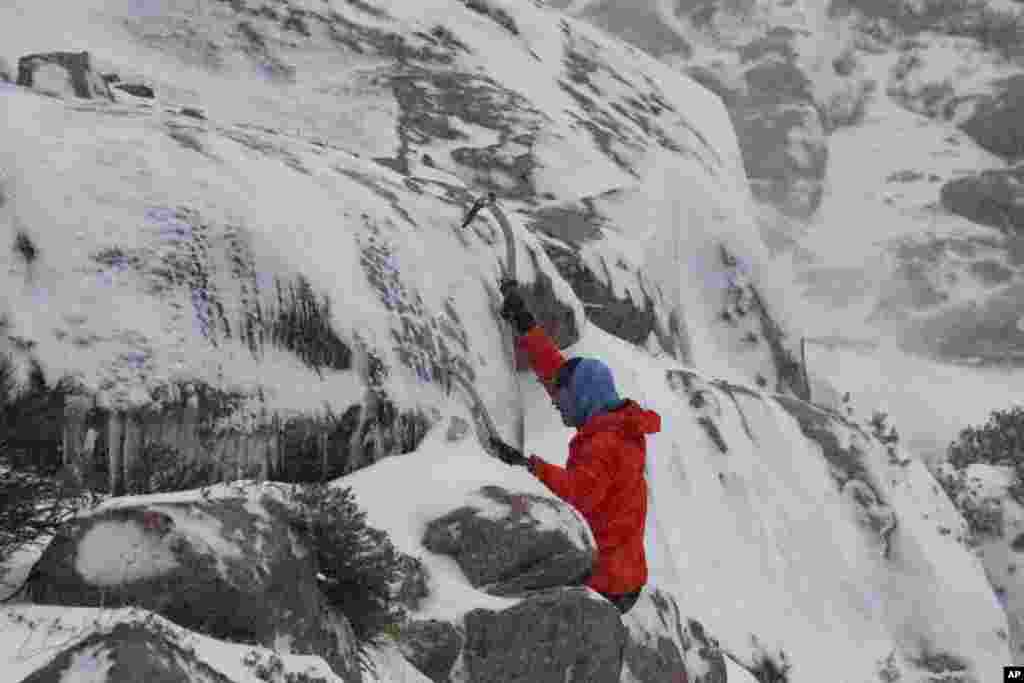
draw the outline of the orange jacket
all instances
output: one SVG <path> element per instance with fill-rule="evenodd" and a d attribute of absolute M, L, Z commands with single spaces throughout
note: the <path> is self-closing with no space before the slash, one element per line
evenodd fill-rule
<path fill-rule="evenodd" d="M 645 434 L 660 432 L 660 415 L 644 409 L 629 399 L 622 408 L 593 417 L 579 428 L 569 444 L 570 452 L 565 468 L 548 463 L 533 454 L 530 458 L 532 472 L 554 493 L 580 511 L 589 524 L 598 546 L 598 557 L 586 585 L 600 593 L 618 595 L 638 591 L 648 580 L 648 571 L 644 548 L 644 534 L 647 506 L 647 489 L 644 471 L 646 453 Z M 535 326 L 517 342 L 529 359 L 531 366 L 550 393 L 557 370 L 565 361 L 558 348 L 539 326 Z"/>

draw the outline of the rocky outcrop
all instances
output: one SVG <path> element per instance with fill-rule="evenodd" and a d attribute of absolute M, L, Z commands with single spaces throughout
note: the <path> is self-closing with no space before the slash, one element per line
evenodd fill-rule
<path fill-rule="evenodd" d="M 472 585 L 494 595 L 518 595 L 529 591 L 577 583 L 592 566 L 594 548 L 586 524 L 567 504 L 555 498 L 509 492 L 500 486 L 486 486 L 479 491 L 479 498 L 429 523 L 421 543 L 428 551 L 453 556 Z"/>
<path fill-rule="evenodd" d="M 30 576 L 27 593 L 32 602 L 68 606 L 98 607 L 135 606 L 146 608 L 185 628 L 230 642 L 255 643 L 299 654 L 320 655 L 339 676 L 352 683 L 362 680 L 355 658 L 355 638 L 346 618 L 329 607 L 319 589 L 313 561 L 288 526 L 279 504 L 265 494 L 187 502 L 159 503 L 134 502 L 79 518 L 51 542 Z M 133 634 L 128 647 L 144 648 L 148 639 Z"/>
<path fill-rule="evenodd" d="M 447 683 L 453 667 L 462 650 L 465 640 L 463 633 L 450 623 L 437 620 L 412 620 L 402 628 L 398 638 L 398 646 L 404 657 L 418 670 L 436 683 Z"/>
<path fill-rule="evenodd" d="M 463 654 L 468 679 L 475 683 L 617 683 L 620 679 L 620 662 L 626 642 L 626 632 L 616 607 L 584 588 L 566 588 L 547 591 L 530 596 L 514 607 L 501 611 L 476 609 L 465 615 L 466 643 Z"/>
<path fill-rule="evenodd" d="M 971 117 L 962 123 L 961 128 L 982 147 L 1007 160 L 1018 160 L 1024 158 L 1024 74 L 1019 74 L 1005 79 L 1001 79 L 994 84 L 995 93 L 977 102 Z"/>
<path fill-rule="evenodd" d="M 52 52 L 24 56 L 19 60 L 17 85 L 31 87 L 46 93 L 61 96 L 68 95 L 88 99 L 98 98 L 110 100 L 114 99 L 109 87 L 105 80 L 92 69 L 90 53 Z"/>
<path fill-rule="evenodd" d="M 106 683 L 136 683 L 140 681 L 159 681 L 163 683 L 232 683 L 228 677 L 195 657 L 170 634 L 163 631 L 158 624 L 118 624 L 108 631 L 93 634 L 61 652 L 47 664 L 24 679 L 22 683 L 55 683 L 76 678 L 83 673 L 80 667 L 83 660 L 94 662 L 92 673 L 97 674 L 99 669 L 105 669 L 102 680 Z"/>
<path fill-rule="evenodd" d="M 941 200 L 943 207 L 976 223 L 994 227 L 1009 235 L 1024 235 L 1024 164 L 1014 168 L 989 170 L 977 174 L 952 180 L 943 185 L 941 192 Z"/>

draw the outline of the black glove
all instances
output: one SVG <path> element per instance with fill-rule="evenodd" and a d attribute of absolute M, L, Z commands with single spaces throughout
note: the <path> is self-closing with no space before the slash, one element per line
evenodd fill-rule
<path fill-rule="evenodd" d="M 518 283 L 513 280 L 505 280 L 501 281 L 499 289 L 504 297 L 500 314 L 502 318 L 509 322 L 520 335 L 526 334 L 536 323 L 536 319 L 527 307 L 521 294 Z"/>
<path fill-rule="evenodd" d="M 528 467 L 529 460 L 518 450 L 495 437 L 490 437 L 489 442 L 500 460 L 511 466 L 517 466 Z"/>

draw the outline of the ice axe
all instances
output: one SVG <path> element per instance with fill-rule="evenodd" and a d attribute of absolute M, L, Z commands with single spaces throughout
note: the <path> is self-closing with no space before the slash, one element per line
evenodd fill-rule
<path fill-rule="evenodd" d="M 497 220 L 503 232 L 506 243 L 506 269 L 505 278 L 517 282 L 517 257 L 513 232 L 507 217 L 498 204 L 496 194 L 492 191 L 475 200 L 465 216 L 461 227 L 465 230 L 485 206 L 490 210 Z"/>
<path fill-rule="evenodd" d="M 517 281 L 517 267 L 516 248 L 512 228 L 505 214 L 498 204 L 495 192 L 491 191 L 475 200 L 466 214 L 461 226 L 463 230 L 469 226 L 483 208 L 487 207 L 496 218 L 504 234 L 506 245 L 505 271 L 502 281 Z M 476 391 L 468 381 L 454 372 L 453 376 L 473 400 L 475 410 L 483 420 L 490 435 L 500 438 L 493 421 Z M 506 335 L 511 341 L 509 352 L 512 370 L 518 384 L 519 379 L 516 370 L 514 337 Z M 525 424 L 519 424 L 518 445 L 521 451 L 525 443 Z"/>

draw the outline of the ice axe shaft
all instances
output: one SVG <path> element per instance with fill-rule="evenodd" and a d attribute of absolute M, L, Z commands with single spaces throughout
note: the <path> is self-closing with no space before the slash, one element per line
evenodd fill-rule
<path fill-rule="evenodd" d="M 493 191 L 476 199 L 467 213 L 462 225 L 463 230 L 468 226 L 485 206 L 489 208 L 497 220 L 504 234 L 506 245 L 506 258 L 505 262 L 507 270 L 504 279 L 517 281 L 517 257 L 514 236 L 511 226 L 504 212 L 497 203 L 496 195 Z"/>

